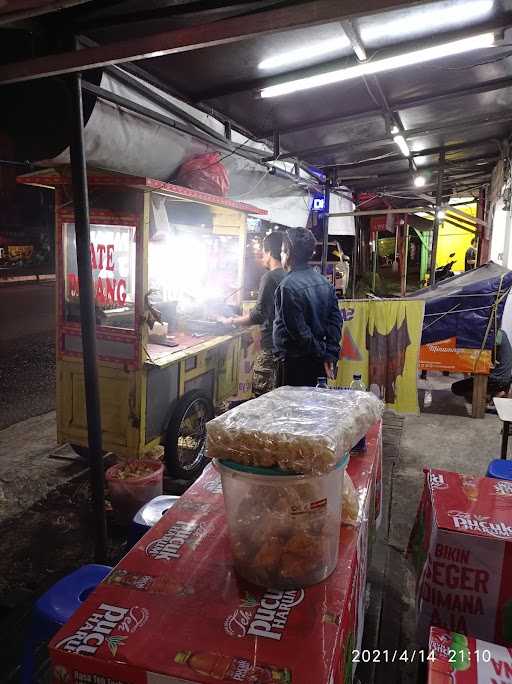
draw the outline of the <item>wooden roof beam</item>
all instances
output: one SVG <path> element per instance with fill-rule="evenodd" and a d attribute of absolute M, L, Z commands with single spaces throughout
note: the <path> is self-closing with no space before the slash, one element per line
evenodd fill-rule
<path fill-rule="evenodd" d="M 0 85 L 89 70 L 117 64 L 152 58 L 241 41 L 262 35 L 322 24 L 352 17 L 378 13 L 407 6 L 426 4 L 424 0 L 336 0 L 316 0 L 312 2 L 302 2 L 284 8 L 267 10 L 247 16 L 236 17 L 199 25 L 139 37 L 81 50 L 45 56 L 0 66 Z"/>

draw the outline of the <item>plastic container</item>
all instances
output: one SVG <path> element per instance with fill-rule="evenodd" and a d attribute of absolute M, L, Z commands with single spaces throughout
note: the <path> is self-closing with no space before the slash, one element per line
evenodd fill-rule
<path fill-rule="evenodd" d="M 215 461 L 220 472 L 235 568 L 239 575 L 250 582 L 261 586 L 284 590 L 303 587 L 321 582 L 333 572 L 338 561 L 344 472 L 348 461 L 348 454 L 334 468 L 324 475 L 297 475 L 270 468 L 258 468 L 227 461 Z"/>
<path fill-rule="evenodd" d="M 136 513 L 142 506 L 156 497 L 162 495 L 163 489 L 163 478 L 164 466 L 160 461 L 140 460 L 137 464 L 152 469 L 150 473 L 143 476 L 120 479 L 119 474 L 126 464 L 118 464 L 113 466 L 106 471 L 106 478 L 113 510 L 117 521 L 123 524 L 129 524 Z"/>
<path fill-rule="evenodd" d="M 150 530 L 153 525 L 157 523 L 166 512 L 179 500 L 180 496 L 168 495 L 163 495 L 156 497 L 144 505 L 138 511 L 133 518 L 130 527 L 127 543 L 127 551 L 131 548 Z"/>
<path fill-rule="evenodd" d="M 366 386 L 362 381 L 362 377 L 360 373 L 353 375 L 353 379 L 350 386 L 350 390 L 362 391 L 366 391 Z M 364 437 L 352 448 L 352 452 L 357 453 L 366 452 L 366 437 Z"/>

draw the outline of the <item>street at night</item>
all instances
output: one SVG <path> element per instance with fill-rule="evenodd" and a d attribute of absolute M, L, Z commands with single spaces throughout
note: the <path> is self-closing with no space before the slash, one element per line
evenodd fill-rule
<path fill-rule="evenodd" d="M 55 283 L 51 281 L 10 283 L 0 281 L 0 429 L 28 418 L 47 412 L 55 408 Z"/>
<path fill-rule="evenodd" d="M 0 684 L 490 684 L 512 674 L 512 207 L 512 0 L 0 0 Z"/>

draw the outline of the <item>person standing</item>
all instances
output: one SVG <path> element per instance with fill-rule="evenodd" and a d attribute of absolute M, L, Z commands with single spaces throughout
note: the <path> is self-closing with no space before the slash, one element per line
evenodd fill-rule
<path fill-rule="evenodd" d="M 242 326 L 260 325 L 261 333 L 261 350 L 254 361 L 252 391 L 255 398 L 275 388 L 277 379 L 277 365 L 274 358 L 272 337 L 275 308 L 275 292 L 279 284 L 286 275 L 281 263 L 282 232 L 272 232 L 263 239 L 263 255 L 262 262 L 267 271 L 261 278 L 256 306 L 246 315 L 223 319 L 224 323 Z"/>
<path fill-rule="evenodd" d="M 465 256 L 465 272 L 476 268 L 477 258 L 477 252 L 476 248 L 477 242 L 477 238 L 472 238 L 470 246 L 466 251 Z"/>
<path fill-rule="evenodd" d="M 290 228 L 283 236 L 281 259 L 283 267 L 287 273 L 276 290 L 275 299 L 275 315 L 273 331 L 274 351 L 278 357 L 280 366 L 279 384 L 295 386 L 316 386 L 318 377 L 334 378 L 336 364 L 339 357 L 342 326 L 342 318 L 334 288 L 324 276 L 309 266 L 315 247 L 315 237 L 310 230 L 303 228 Z"/>

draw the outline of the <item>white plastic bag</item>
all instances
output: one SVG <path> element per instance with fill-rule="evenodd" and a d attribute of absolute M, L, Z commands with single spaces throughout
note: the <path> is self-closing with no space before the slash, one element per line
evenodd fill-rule
<path fill-rule="evenodd" d="M 296 473 L 323 473 L 329 471 L 347 451 L 355 445 L 382 416 L 384 404 L 370 392 L 296 387 L 281 387 L 257 398 L 240 405 L 207 423 L 208 441 L 208 454 L 210 458 L 227 459 L 243 464 L 262 467 L 276 467 Z"/>

